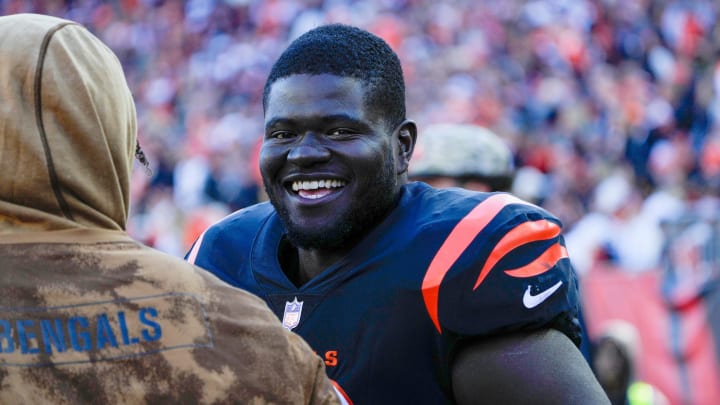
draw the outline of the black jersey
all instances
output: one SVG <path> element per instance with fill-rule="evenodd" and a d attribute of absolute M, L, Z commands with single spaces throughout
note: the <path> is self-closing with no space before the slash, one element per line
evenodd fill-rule
<path fill-rule="evenodd" d="M 577 323 L 577 286 L 561 233 L 560 221 L 544 210 L 506 193 L 480 193 L 459 189 L 436 189 L 415 181 L 405 186 L 398 206 L 346 256 L 300 287 L 295 287 L 280 267 L 277 253 L 285 230 L 271 204 L 263 203 L 236 212 L 208 229 L 197 241 L 187 256 L 188 260 L 210 271 L 229 283 L 247 290 L 263 298 L 286 327 L 300 334 L 325 360 L 329 376 L 336 381 L 354 404 L 403 403 L 452 403 L 452 395 L 449 383 L 450 359 L 462 340 L 508 332 L 552 327 L 561 330 L 577 343 L 580 335 Z"/>

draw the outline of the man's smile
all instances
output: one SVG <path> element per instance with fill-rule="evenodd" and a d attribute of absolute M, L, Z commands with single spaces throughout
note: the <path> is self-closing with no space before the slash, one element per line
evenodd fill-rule
<path fill-rule="evenodd" d="M 316 200 L 336 193 L 346 185 L 346 181 L 342 180 L 326 178 L 320 178 L 322 179 L 300 180 L 292 181 L 290 187 L 293 193 L 304 199 Z"/>

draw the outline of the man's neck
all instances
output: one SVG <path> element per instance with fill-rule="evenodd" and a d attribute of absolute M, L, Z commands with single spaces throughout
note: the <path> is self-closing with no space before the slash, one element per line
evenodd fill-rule
<path fill-rule="evenodd" d="M 347 249 L 335 249 L 331 251 L 325 250 L 296 248 L 286 240 L 281 245 L 279 257 L 280 264 L 283 271 L 294 285 L 300 287 L 335 263 L 347 254 Z"/>
<path fill-rule="evenodd" d="M 282 270 L 293 283 L 298 287 L 303 285 L 337 262 L 349 253 L 355 245 L 359 243 L 391 213 L 395 210 L 401 198 L 403 191 L 401 186 L 407 183 L 407 179 L 401 175 L 399 182 L 400 185 L 397 191 L 395 199 L 385 214 L 381 217 L 377 218 L 372 225 L 363 232 L 361 236 L 346 239 L 341 247 L 337 247 L 324 249 L 308 249 L 296 247 L 290 243 L 288 239 L 284 238 L 281 244 L 279 254 L 279 259 Z"/>

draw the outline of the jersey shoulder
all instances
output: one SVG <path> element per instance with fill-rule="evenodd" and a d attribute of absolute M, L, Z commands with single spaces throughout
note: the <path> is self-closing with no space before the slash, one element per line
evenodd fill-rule
<path fill-rule="evenodd" d="M 420 239 L 430 240 L 434 237 L 442 239 L 429 242 L 437 248 L 423 280 L 423 294 L 428 312 L 438 331 L 446 330 L 462 336 L 488 335 L 504 331 L 530 329 L 552 324 L 556 318 L 566 317 L 573 318 L 577 308 L 577 285 L 562 235 L 562 225 L 557 218 L 545 210 L 507 193 L 467 193 L 450 190 L 428 194 L 432 206 L 450 208 L 440 213 L 431 213 L 420 225 Z"/>
<path fill-rule="evenodd" d="M 253 242 L 265 223 L 274 215 L 275 211 L 270 202 L 263 202 L 234 212 L 211 226 L 199 236 L 185 257 L 187 261 L 211 272 L 225 281 L 235 285 L 232 274 L 235 274 L 236 266 L 240 263 L 248 263 Z"/>
<path fill-rule="evenodd" d="M 208 228 L 206 233 L 210 233 L 226 236 L 238 230 L 244 230 L 249 227 L 256 227 L 267 220 L 267 218 L 276 212 L 270 202 L 265 201 L 236 211 L 225 217 Z"/>
<path fill-rule="evenodd" d="M 474 230 L 485 235 L 505 232 L 504 227 L 531 220 L 547 219 L 561 227 L 559 219 L 544 209 L 506 192 L 479 192 L 456 188 L 437 189 L 421 183 L 414 188 L 407 198 L 407 202 L 400 208 L 413 214 L 416 233 L 429 232 L 450 232 L 457 227 Z"/>

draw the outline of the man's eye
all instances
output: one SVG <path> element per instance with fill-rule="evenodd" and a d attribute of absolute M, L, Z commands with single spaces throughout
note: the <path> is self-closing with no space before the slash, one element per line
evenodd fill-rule
<path fill-rule="evenodd" d="M 271 134 L 272 139 L 273 138 L 278 139 L 286 139 L 292 137 L 292 133 L 285 131 L 276 131 Z"/>
<path fill-rule="evenodd" d="M 349 129 L 343 128 L 338 128 L 330 131 L 329 134 L 332 135 L 336 136 L 349 135 L 356 133 L 355 132 Z"/>

